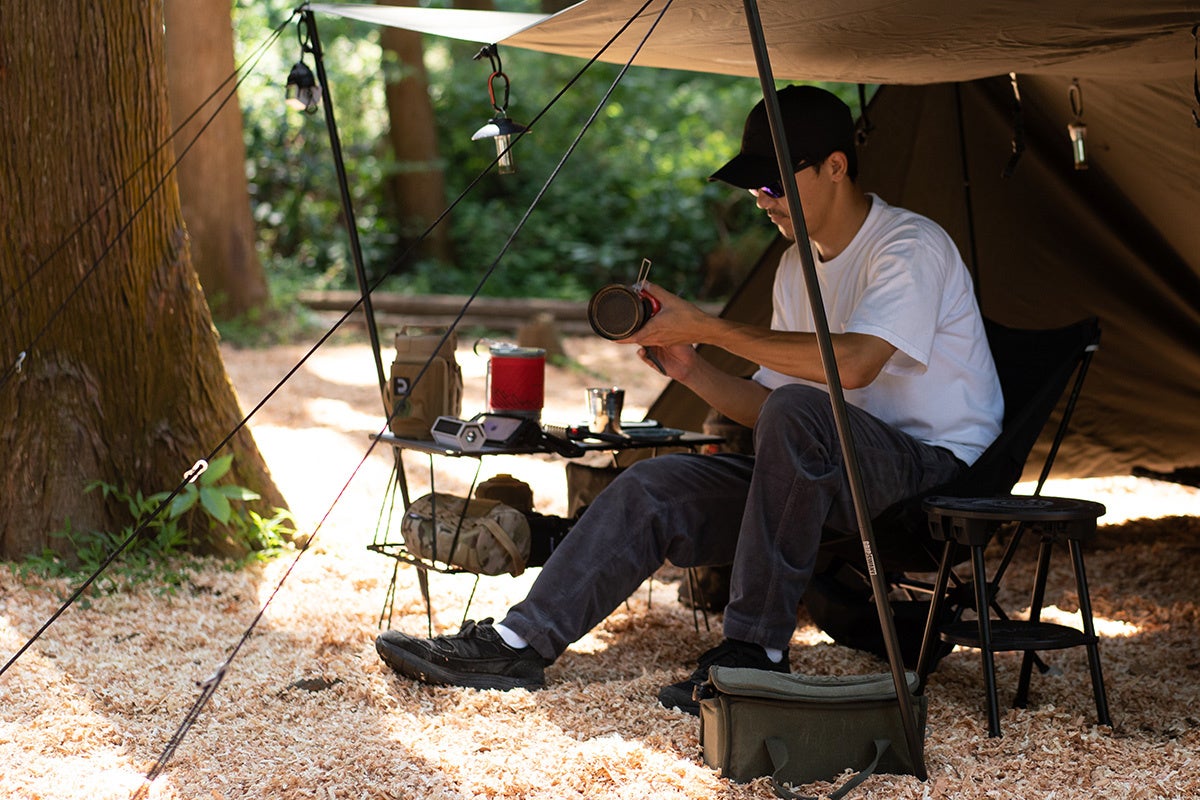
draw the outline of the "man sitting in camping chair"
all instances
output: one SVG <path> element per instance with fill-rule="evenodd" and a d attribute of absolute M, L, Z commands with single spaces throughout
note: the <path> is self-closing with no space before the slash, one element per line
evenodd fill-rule
<path fill-rule="evenodd" d="M 422 681 L 479 688 L 536 688 L 544 684 L 544 667 L 608 615 L 667 560 L 680 567 L 733 563 L 730 598 L 724 612 L 724 642 L 699 656 L 699 666 L 689 678 L 659 691 L 661 704 L 698 714 L 693 694 L 714 664 L 789 672 L 788 647 L 825 526 L 855 531 L 857 524 L 804 284 L 798 247 L 794 244 L 782 256 L 775 281 L 771 330 L 715 318 L 657 286 L 647 287 L 663 307 L 634 337 L 644 360 L 650 347 L 667 373 L 725 415 L 755 429 L 755 454 L 674 454 L 641 461 L 625 471 L 593 502 L 546 563 L 527 596 L 498 623 L 468 621 L 458 634 L 425 640 L 389 630 L 377 638 L 377 650 L 394 671 Z M 930 220 L 888 204 L 858 187 L 853 121 L 849 108 L 829 91 L 796 85 L 777 94 L 821 287 L 871 513 L 950 480 L 977 457 L 1000 432 L 1003 401 L 969 274 L 948 234 Z M 748 190 L 785 237 L 795 239 L 762 101 L 747 117 L 740 153 L 711 177 Z M 731 377 L 697 355 L 694 344 L 712 344 L 761 365 L 750 379 Z"/>

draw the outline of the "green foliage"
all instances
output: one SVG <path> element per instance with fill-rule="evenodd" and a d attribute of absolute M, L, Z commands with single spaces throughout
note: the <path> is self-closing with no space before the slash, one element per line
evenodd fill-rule
<path fill-rule="evenodd" d="M 274 283 L 269 305 L 261 308 L 253 308 L 234 318 L 213 320 L 223 341 L 238 347 L 268 347 L 274 345 L 313 339 L 325 330 L 325 326 L 311 309 L 298 302 L 294 289 L 290 289 L 282 277 Z"/>
<path fill-rule="evenodd" d="M 76 531 L 69 525 L 52 536 L 65 541 L 70 552 L 66 558 L 50 547 L 22 562 L 17 568 L 19 572 L 51 578 L 91 576 L 137 530 L 141 531 L 90 588 L 94 594 L 111 593 L 135 584 L 153 583 L 159 591 L 171 593 L 205 562 L 192 553 L 196 545 L 184 516 L 193 511 L 202 516 L 210 530 L 224 529 L 234 541 L 248 547 L 251 559 L 259 560 L 270 557 L 286 545 L 286 538 L 295 532 L 290 513 L 280 508 L 269 519 L 239 504 L 260 498 L 256 493 L 239 486 L 217 483 L 231 468 L 232 454 L 216 458 L 202 475 L 163 506 L 170 496 L 168 491 L 145 496 L 140 490 L 124 490 L 103 481 L 89 482 L 84 491 L 100 491 L 105 499 L 123 505 L 133 522 L 120 532 Z"/>
<path fill-rule="evenodd" d="M 585 299 L 604 282 L 633 280 L 643 257 L 654 261 L 651 279 L 694 299 L 720 299 L 736 284 L 775 232 L 745 194 L 705 179 L 737 150 L 745 113 L 760 95 L 758 80 L 635 67 L 627 73 L 506 253 L 505 245 L 518 223 L 619 72 L 619 65 L 595 64 L 513 147 L 519 171 L 514 175 L 486 174 L 447 218 L 456 255 L 452 265 L 405 259 L 401 243 L 409 232 L 389 193 L 388 178 L 402 168 L 389 152 L 383 76 L 399 71 L 383 57 L 377 27 L 318 13 L 317 21 L 369 281 L 390 273 L 385 289 L 410 293 L 463 293 L 473 290 L 499 257 L 499 266 L 483 288 L 483 295 Z M 261 256 L 273 283 L 319 289 L 356 287 L 324 116 L 284 110 L 284 77 L 301 54 L 291 25 L 240 88 L 255 216 L 259 223 Z M 483 172 L 495 155 L 491 141 L 472 141 L 469 136 L 494 113 L 487 95 L 488 60 L 473 60 L 479 45 L 425 36 L 425 59 L 450 204 Z M 508 115 L 528 125 L 585 64 L 582 60 L 501 47 L 504 71 L 512 81 Z M 240 58 L 247 58 L 296 7 L 281 0 L 236 0 L 234 11 Z M 499 10 L 539 11 L 535 0 L 500 0 Z"/>
<path fill-rule="evenodd" d="M 554 180 L 490 282 L 487 293 L 511 296 L 549 296 L 584 299 L 606 282 L 633 280 L 643 257 L 653 260 L 653 280 L 688 296 L 700 297 L 705 277 L 705 257 L 723 242 L 753 228 L 761 217 L 751 203 L 729 204 L 730 187 L 706 182 L 707 175 L 737 150 L 742 117 L 753 102 L 756 83 L 743 79 L 634 68 L 627 73 Z M 514 146 L 519 172 L 513 176 L 487 176 L 474 193 L 483 196 L 455 211 L 453 232 L 464 284 L 494 261 L 502 244 L 593 113 L 621 69 L 616 65 L 596 64 Z M 480 121 L 486 77 L 477 62 L 445 58 L 445 72 L 431 72 L 445 88 L 437 98 L 441 143 L 448 153 L 447 178 L 451 193 L 458 191 L 486 167 L 495 152 L 489 143 L 472 142 L 460 133 Z M 525 123 L 580 69 L 581 61 L 509 49 L 503 56 L 514 85 L 509 114 Z M 441 44 L 429 44 L 434 55 Z"/>
<path fill-rule="evenodd" d="M 283 102 L 287 73 L 301 55 L 294 22 L 285 29 L 276 44 L 265 52 L 238 90 L 244 124 L 252 208 L 258 227 L 259 255 L 276 291 L 278 282 L 289 288 L 342 288 L 353 284 L 352 262 L 334 164 L 322 113 L 310 116 L 287 108 Z M 336 87 L 335 110 L 354 211 L 366 263 L 389 263 L 398 241 L 393 220 L 396 215 L 387 196 L 385 180 L 393 168 L 380 140 L 388 122 L 382 83 L 378 78 L 380 60 L 377 29 L 323 15 L 318 22 L 325 59 Z M 277 27 L 290 17 L 298 4 L 276 0 L 237 0 L 233 9 L 238 62 L 252 58 Z M 315 67 L 311 54 L 303 57 L 310 69 Z M 347 72 L 334 74 L 331 65 L 337 64 Z"/>
<path fill-rule="evenodd" d="M 205 512 L 213 521 L 222 525 L 228 525 L 233 515 L 231 500 L 249 501 L 259 499 L 260 495 L 242 487 L 230 485 L 218 485 L 217 483 L 228 471 L 232 464 L 232 454 L 216 458 L 196 481 L 186 484 L 181 492 L 173 498 L 167 508 L 167 516 L 169 520 L 177 519 L 193 508 L 198 502 Z M 153 495 L 152 500 L 164 501 L 170 494 Z"/>

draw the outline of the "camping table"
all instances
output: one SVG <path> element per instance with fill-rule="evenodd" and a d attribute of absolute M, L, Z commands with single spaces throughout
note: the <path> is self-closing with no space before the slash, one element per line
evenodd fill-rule
<path fill-rule="evenodd" d="M 479 449 L 470 451 L 429 440 L 408 439 L 385 433 L 373 434 L 372 438 L 393 448 L 394 458 L 392 487 L 399 490 L 404 510 L 408 508 L 411 502 L 402 454 L 406 450 L 427 454 L 429 458 L 430 492 L 435 491 L 435 474 L 434 457 L 475 458 L 477 462 L 472 487 L 476 483 L 484 457 L 495 455 L 557 455 L 568 459 L 544 441 L 533 445 L 513 446 L 486 443 Z M 682 449 L 694 451 L 703 446 L 720 444 L 725 440 L 719 436 L 689 431 L 677 431 L 669 436 L 654 436 L 653 430 L 674 431 L 668 428 L 639 428 L 620 441 L 592 439 L 572 440 L 584 454 L 598 452 L 614 452 L 651 449 L 656 456 L 659 449 Z M 402 540 L 390 540 L 385 529 L 382 541 L 378 532 L 369 549 L 394 559 L 395 563 L 379 621 L 380 626 L 390 625 L 399 567 L 405 562 L 418 568 L 418 579 L 427 610 L 427 619 L 432 636 L 432 613 L 428 583 L 429 570 L 453 575 L 464 571 L 454 566 L 420 557 L 408 551 Z M 381 519 L 390 518 L 391 514 L 381 514 Z M 388 495 L 394 502 L 394 492 Z M 389 503 L 389 498 L 385 498 L 385 508 Z"/>

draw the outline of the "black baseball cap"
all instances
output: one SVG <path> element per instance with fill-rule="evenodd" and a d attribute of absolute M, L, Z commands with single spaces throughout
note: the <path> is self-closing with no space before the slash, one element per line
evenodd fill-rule
<path fill-rule="evenodd" d="M 836 150 L 844 152 L 849 162 L 848 172 L 852 178 L 858 173 L 855 146 L 855 125 L 849 107 L 833 93 L 815 86 L 793 85 L 776 91 L 789 150 L 794 168 L 819 163 Z M 740 188 L 751 189 L 778 184 L 781 179 L 764 101 L 760 100 L 749 113 L 745 123 L 740 153 L 709 177 L 710 182 L 719 180 Z"/>

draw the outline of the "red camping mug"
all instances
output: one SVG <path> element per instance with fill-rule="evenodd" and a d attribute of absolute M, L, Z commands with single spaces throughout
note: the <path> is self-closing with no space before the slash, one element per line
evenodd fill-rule
<path fill-rule="evenodd" d="M 539 420 L 544 403 L 544 392 L 545 350 L 540 348 L 525 348 L 507 344 L 494 344 L 489 347 L 489 360 L 487 374 L 487 389 L 488 409 L 493 412 L 517 415 Z"/>

